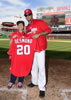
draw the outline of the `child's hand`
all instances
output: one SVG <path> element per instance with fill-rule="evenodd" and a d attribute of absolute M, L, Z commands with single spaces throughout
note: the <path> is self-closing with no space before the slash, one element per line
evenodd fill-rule
<path fill-rule="evenodd" d="M 11 60 L 11 56 L 10 54 L 8 59 Z"/>
<path fill-rule="evenodd" d="M 11 38 L 15 38 L 19 35 L 15 35 Z"/>

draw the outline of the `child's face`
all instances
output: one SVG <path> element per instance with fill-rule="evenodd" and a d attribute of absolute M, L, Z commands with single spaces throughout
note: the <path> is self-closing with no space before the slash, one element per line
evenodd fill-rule
<path fill-rule="evenodd" d="M 23 30 L 24 28 L 23 24 L 21 23 L 17 25 L 18 30 Z"/>

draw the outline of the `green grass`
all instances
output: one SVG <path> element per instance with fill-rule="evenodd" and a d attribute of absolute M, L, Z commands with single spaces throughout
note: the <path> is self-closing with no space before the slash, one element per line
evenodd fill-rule
<path fill-rule="evenodd" d="M 60 40 L 67 41 L 71 41 L 71 39 L 51 39 L 54 40 Z M 48 40 L 50 40 L 49 38 Z"/>
<path fill-rule="evenodd" d="M 71 43 L 67 42 L 54 42 L 48 41 L 48 47 L 46 51 L 46 56 L 48 56 L 48 58 L 52 58 L 61 59 L 67 59 L 71 60 Z M 8 58 L 7 52 L 9 48 L 9 40 L 3 40 L 1 41 L 0 39 L 0 58 Z"/>
<path fill-rule="evenodd" d="M 53 51 L 60 51 L 67 52 L 71 52 L 71 42 L 50 42 L 52 41 L 48 42 L 48 48 L 46 49 Z"/>
<path fill-rule="evenodd" d="M 7 52 L 9 48 L 9 40 L 0 40 L 0 58 L 8 58 L 8 56 Z"/>
<path fill-rule="evenodd" d="M 0 48 L 9 48 L 9 40 L 0 40 Z"/>
<path fill-rule="evenodd" d="M 46 51 L 46 56 L 47 54 L 49 58 L 63 59 L 67 59 L 71 60 L 71 43 L 67 42 L 48 42 L 48 47 Z"/>

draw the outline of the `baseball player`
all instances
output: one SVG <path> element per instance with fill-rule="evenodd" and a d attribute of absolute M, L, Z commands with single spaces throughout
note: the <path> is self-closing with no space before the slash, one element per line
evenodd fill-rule
<path fill-rule="evenodd" d="M 31 34 L 33 32 L 34 33 L 32 37 L 32 38 L 37 40 L 36 53 L 35 51 L 34 59 L 31 72 L 32 77 L 31 80 L 32 78 L 32 83 L 31 83 L 27 86 L 31 88 L 38 85 L 40 92 L 39 90 L 39 95 L 42 99 L 45 95 L 45 88 L 46 82 L 45 67 L 45 50 L 47 47 L 47 42 L 46 35 L 49 33 L 51 33 L 51 30 L 47 23 L 46 24 L 43 20 L 33 19 L 33 14 L 31 10 L 32 9 L 26 9 L 24 12 L 24 17 L 25 15 L 27 22 L 28 20 L 28 24 L 26 28 L 28 34 Z"/>

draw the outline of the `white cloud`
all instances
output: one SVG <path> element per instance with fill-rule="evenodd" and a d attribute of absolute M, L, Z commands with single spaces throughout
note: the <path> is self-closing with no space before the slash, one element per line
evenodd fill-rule
<path fill-rule="evenodd" d="M 43 2 L 44 5 L 51 6 L 59 6 L 70 5 L 70 3 L 71 5 L 70 0 L 41 0 L 39 1 Z"/>
<path fill-rule="evenodd" d="M 20 1 L 22 0 L 5 0 L 8 2 L 14 5 L 19 5 L 24 7 L 28 7 L 30 4 L 31 3 L 27 3 Z"/>
<path fill-rule="evenodd" d="M 7 1 L 7 3 L 9 3 L 11 5 L 5 4 L 4 2 L 0 1 L 0 18 L 2 19 L 0 21 L 4 19 L 4 20 L 8 20 L 9 17 L 10 21 L 15 19 L 14 18 L 10 16 L 15 16 L 18 15 L 19 16 L 19 15 L 22 16 L 23 19 L 27 23 L 25 18 L 23 17 L 24 11 L 26 8 L 29 8 L 32 7 L 32 10 L 33 10 L 33 17 L 36 18 L 36 9 L 37 9 L 37 7 L 39 8 L 39 7 L 43 7 L 39 4 L 36 5 L 36 8 L 33 7 L 33 5 L 30 4 L 30 2 L 24 2 L 24 0 L 5 0 L 5 1 Z M 70 2 L 71 0 L 38 0 L 43 3 L 43 6 L 47 6 L 48 7 L 48 6 L 55 6 L 56 7 L 56 6 L 64 6 L 64 5 L 68 5 L 69 3 L 71 4 Z M 2 7 L 2 6 L 4 6 Z M 3 0 L 4 1 L 4 0 Z M 27 1 L 27 0 L 26 0 Z M 34 2 L 34 1 L 33 1 Z M 35 2 L 36 3 L 36 2 Z M 4 4 L 3 4 L 4 3 Z M 15 20 L 16 21 L 16 20 Z"/>
<path fill-rule="evenodd" d="M 4 0 L 7 1 L 9 4 L 10 2 L 10 5 L 6 4 L 5 4 L 2 2 L 0 2 L 0 23 L 4 21 L 12 21 L 16 23 L 18 20 L 23 20 L 27 23 L 25 18 L 24 17 L 24 9 L 25 9 L 30 6 L 30 3 L 23 2 L 20 0 Z M 22 19 L 16 18 L 13 16 L 22 16 Z M 12 4 L 12 5 L 11 6 L 11 4 Z M 4 7 L 1 7 L 2 6 Z"/>
<path fill-rule="evenodd" d="M 0 1 L 0 6 L 1 8 L 2 4 Z"/>
<path fill-rule="evenodd" d="M 16 15 L 23 15 L 24 13 L 24 8 L 25 10 L 28 6 L 29 8 L 30 3 L 23 2 L 20 0 L 4 0 L 7 1 L 9 3 L 13 4 L 11 5 L 2 5 L 5 7 L 0 7 L 0 17 L 5 17 L 11 15 L 9 16 Z"/>
<path fill-rule="evenodd" d="M 24 24 L 27 25 L 27 23 L 26 19 L 22 16 L 22 18 L 16 18 L 20 16 L 14 17 L 16 16 L 10 16 L 12 17 L 8 17 L 2 18 L 0 20 L 0 24 L 3 22 L 14 22 L 16 24 L 17 21 L 22 20 L 26 23 Z"/>

